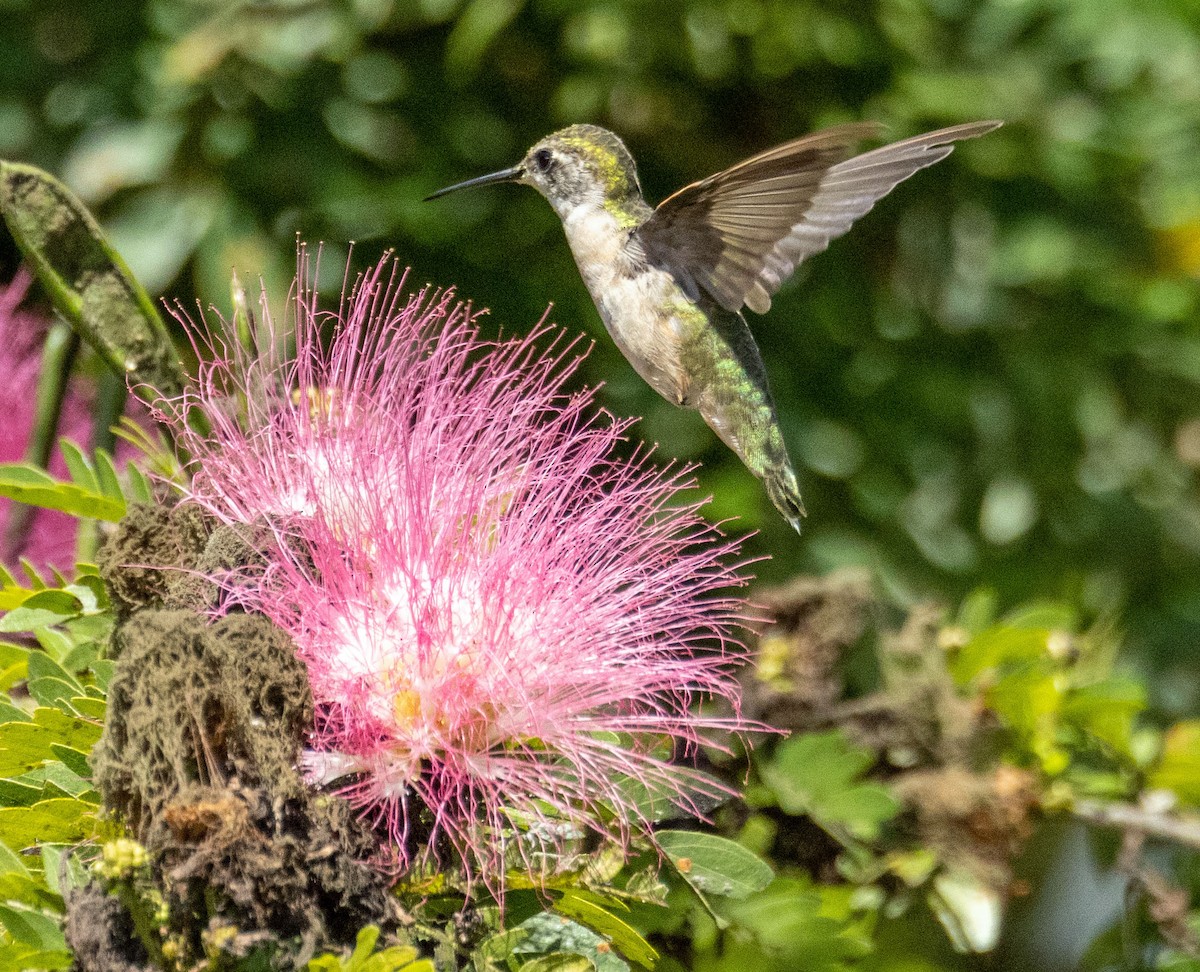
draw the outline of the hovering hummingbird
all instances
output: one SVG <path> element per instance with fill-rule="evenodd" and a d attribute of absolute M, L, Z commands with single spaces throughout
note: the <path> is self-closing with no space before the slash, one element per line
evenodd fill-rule
<path fill-rule="evenodd" d="M 1002 123 L 985 121 L 939 129 L 853 157 L 852 146 L 880 130 L 872 122 L 838 126 L 788 142 L 677 191 L 653 210 L 642 197 L 634 160 L 621 139 L 603 127 L 577 124 L 543 138 L 513 167 L 449 186 L 426 198 L 433 199 L 460 189 L 502 182 L 520 182 L 538 189 L 559 215 L 581 275 L 613 340 L 638 372 L 664 399 L 695 410 L 761 481 L 774 505 L 798 532 L 804 511 L 797 480 L 779 427 L 763 361 L 742 313 L 744 307 L 760 315 L 768 311 L 774 294 L 802 260 L 823 250 L 901 181 L 950 154 L 954 142 L 991 132 Z"/>

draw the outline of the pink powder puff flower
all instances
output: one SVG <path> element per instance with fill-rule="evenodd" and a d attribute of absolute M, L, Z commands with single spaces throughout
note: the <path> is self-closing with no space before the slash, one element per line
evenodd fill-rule
<path fill-rule="evenodd" d="M 691 813 L 719 787 L 669 758 L 694 753 L 704 729 L 745 730 L 738 716 L 706 717 L 691 711 L 699 699 L 721 697 L 737 712 L 738 688 L 730 667 L 742 654 L 734 635 L 746 608 L 730 591 L 745 580 L 730 560 L 738 547 L 700 519 L 697 502 L 680 502 L 684 473 L 652 467 L 644 453 L 619 457 L 627 425 L 597 413 L 593 393 L 564 391 L 581 357 L 558 337 L 541 347 L 547 327 L 527 338 L 484 342 L 469 311 L 445 291 L 402 296 L 403 275 L 388 257 L 359 279 L 336 313 L 321 314 L 304 256 L 289 307 L 295 355 L 287 360 L 264 298 L 261 313 L 269 338 L 256 356 L 184 320 L 195 340 L 218 352 L 202 365 L 194 389 L 162 410 L 194 462 L 189 497 L 226 524 L 267 521 L 279 540 L 261 574 L 224 578 L 231 598 L 246 609 L 262 612 L 291 634 L 309 673 L 318 714 L 304 763 L 312 783 L 332 784 L 390 833 L 398 866 L 434 865 L 452 848 L 469 884 L 477 876 L 499 891 L 515 858 L 537 874 L 546 855 L 586 829 L 611 832 L 622 842 L 650 824 L 634 795 L 649 790 Z M 208 418 L 210 431 L 200 435 L 186 421 L 195 408 Z"/>
<path fill-rule="evenodd" d="M 0 403 L 0 463 L 24 461 L 35 418 L 37 384 L 41 363 L 40 354 L 48 323 L 37 315 L 17 310 L 30 285 L 30 274 L 22 270 L 8 286 L 0 285 Z M 25 558 L 41 573 L 53 566 L 67 571 L 73 566 L 79 522 L 66 513 L 42 509 L 34 510 L 28 534 L 18 550 L 9 550 L 6 540 L 9 519 L 15 507 L 11 500 L 0 498 L 0 559 L 9 569 L 15 569 L 21 556 Z M 90 436 L 89 403 L 74 387 L 66 395 L 60 416 L 58 434 L 78 443 L 86 443 Z M 51 454 L 50 471 L 60 477 L 66 475 L 66 465 L 56 448 Z"/>

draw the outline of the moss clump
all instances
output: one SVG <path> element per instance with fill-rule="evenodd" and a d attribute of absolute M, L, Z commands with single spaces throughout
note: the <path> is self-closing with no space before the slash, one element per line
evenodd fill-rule
<path fill-rule="evenodd" d="M 127 619 L 133 612 L 147 607 L 160 606 L 170 597 L 173 588 L 190 577 L 209 540 L 209 527 L 200 510 L 192 504 L 181 504 L 171 508 L 154 505 L 134 504 L 98 552 L 98 560 L 117 621 Z"/>
<path fill-rule="evenodd" d="M 96 785 L 109 808 L 119 812 L 140 840 L 152 849 L 161 833 L 163 808 L 195 784 L 221 787 L 235 777 L 245 784 L 262 783 L 273 797 L 289 798 L 305 789 L 293 767 L 305 731 L 312 725 L 313 711 L 305 670 L 295 656 L 290 639 L 263 617 L 232 614 L 211 624 L 195 613 L 181 610 L 142 610 L 116 628 L 114 642 L 120 660 L 109 689 L 109 718 L 93 759 Z"/>
<path fill-rule="evenodd" d="M 67 917 L 64 933 L 75 957 L 75 967 L 86 972 L 152 972 L 153 968 L 146 951 L 137 937 L 133 920 L 120 901 L 107 893 L 96 883 L 71 891 L 67 897 Z"/>
<path fill-rule="evenodd" d="M 218 576 L 228 577 L 263 562 L 263 551 L 276 541 L 266 524 L 229 526 L 214 524 L 196 504 L 182 503 L 173 507 L 134 504 L 98 553 L 99 564 L 118 622 L 127 619 L 136 611 L 155 607 L 184 608 L 206 614 L 219 609 L 227 596 L 226 585 L 217 585 L 211 578 Z"/>
<path fill-rule="evenodd" d="M 367 923 L 396 928 L 398 911 L 383 875 L 365 862 L 376 850 L 376 840 L 342 800 L 309 789 L 295 769 L 306 734 L 314 722 L 308 678 L 289 637 L 262 616 L 232 613 L 213 621 L 209 615 L 221 590 L 204 575 L 241 568 L 258 556 L 258 530 L 209 529 L 182 505 L 170 511 L 152 507 L 135 508 L 104 551 L 104 576 L 120 607 L 111 645 L 117 666 L 109 686 L 108 715 L 103 736 L 93 755 L 94 781 L 107 809 L 121 819 L 148 851 L 153 895 L 166 906 L 161 943 L 181 968 L 219 954 L 232 961 L 252 955 L 280 968 L 295 967 L 317 950 L 353 946 L 357 931 Z M 136 967 L 141 952 L 120 946 L 118 939 L 84 931 L 104 911 L 105 928 L 125 928 L 129 923 L 122 904 L 110 895 L 95 895 L 95 885 L 69 905 L 80 942 L 78 968 L 105 971 Z M 157 571 L 139 565 L 160 560 L 170 568 Z"/>

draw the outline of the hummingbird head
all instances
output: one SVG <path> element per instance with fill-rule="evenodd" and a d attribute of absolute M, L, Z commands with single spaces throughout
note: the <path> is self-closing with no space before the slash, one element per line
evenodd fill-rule
<path fill-rule="evenodd" d="M 634 160 L 621 140 L 612 132 L 594 125 L 577 124 L 547 136 L 529 149 L 522 161 L 515 166 L 444 188 L 426 198 L 433 199 L 459 189 L 500 182 L 516 182 L 532 186 L 544 196 L 561 216 L 580 205 L 589 203 L 601 205 L 610 210 L 621 212 L 626 204 L 642 198 Z"/>

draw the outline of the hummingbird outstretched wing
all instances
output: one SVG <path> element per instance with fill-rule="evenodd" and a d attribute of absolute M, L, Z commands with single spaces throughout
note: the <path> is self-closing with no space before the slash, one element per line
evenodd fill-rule
<path fill-rule="evenodd" d="M 853 145 L 879 130 L 872 122 L 837 126 L 781 145 L 682 189 L 663 201 L 636 233 L 648 259 L 670 269 L 694 295 L 702 289 L 729 311 L 738 311 L 744 306 L 761 315 L 770 309 L 771 297 L 804 259 L 823 250 L 899 183 L 949 155 L 955 141 L 982 135 L 999 127 L 1000 121 L 985 121 L 955 126 L 907 139 L 851 158 Z"/>

